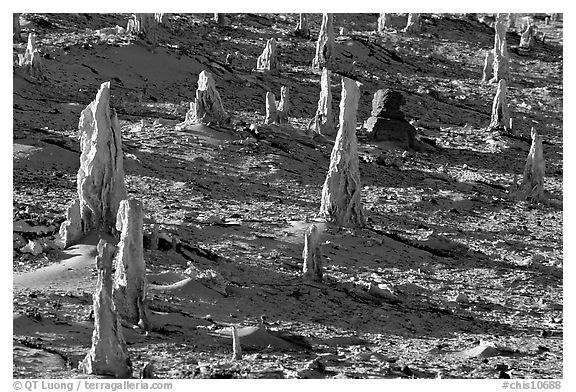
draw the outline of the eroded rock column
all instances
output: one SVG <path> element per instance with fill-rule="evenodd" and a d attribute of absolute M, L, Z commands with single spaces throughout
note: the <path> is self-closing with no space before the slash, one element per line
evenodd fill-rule
<path fill-rule="evenodd" d="M 282 86 L 281 89 L 280 100 L 277 106 L 278 120 L 278 124 L 284 124 L 288 123 L 288 116 L 290 108 L 289 94 L 289 90 L 287 86 Z"/>
<path fill-rule="evenodd" d="M 28 36 L 27 46 L 24 55 L 19 54 L 19 66 L 23 67 L 27 74 L 36 78 L 41 78 L 43 73 L 42 66 L 41 58 L 36 43 L 35 35 L 31 32 Z"/>
<path fill-rule="evenodd" d="M 121 201 L 117 217 L 116 228 L 121 234 L 114 263 L 115 267 L 114 288 L 113 294 L 118 313 L 122 320 L 133 325 L 141 325 L 146 329 L 148 322 L 146 315 L 146 311 L 143 307 L 145 302 L 146 288 L 145 276 L 146 270 L 143 251 L 143 212 L 142 203 L 134 198 Z"/>
<path fill-rule="evenodd" d="M 495 27 L 494 61 L 493 62 L 493 77 L 490 82 L 497 83 L 499 80 L 504 79 L 509 80 L 509 58 L 506 40 L 506 14 L 498 13 L 496 18 Z"/>
<path fill-rule="evenodd" d="M 523 174 L 523 179 L 516 194 L 519 199 L 524 200 L 529 200 L 533 202 L 539 202 L 544 200 L 544 187 L 545 165 L 543 154 L 542 139 L 533 127 L 531 131 L 532 144 L 527 158 Z"/>
<path fill-rule="evenodd" d="M 112 261 L 115 251 L 115 247 L 101 239 L 97 246 L 98 256 L 96 256 L 96 264 L 98 271 L 98 281 L 96 291 L 93 297 L 94 329 L 92 337 L 92 347 L 84 359 L 79 365 L 79 369 L 88 374 L 111 376 L 118 378 L 130 378 L 132 373 L 131 366 L 119 319 L 117 316 L 112 294 Z"/>
<path fill-rule="evenodd" d="M 306 39 L 310 38 L 310 31 L 308 25 L 308 14 L 304 13 L 300 13 L 299 16 L 299 21 L 296 28 L 295 33 L 298 36 Z"/>
<path fill-rule="evenodd" d="M 229 25 L 229 21 L 227 15 L 224 13 L 214 13 L 214 21 L 219 25 L 224 27 Z"/>
<path fill-rule="evenodd" d="M 271 92 L 267 92 L 266 95 L 266 117 L 264 123 L 267 124 L 278 123 L 278 116 L 275 98 L 275 95 Z"/>
<path fill-rule="evenodd" d="M 320 84 L 321 88 L 317 109 L 314 121 L 314 131 L 322 135 L 333 135 L 336 131 L 334 121 L 334 117 L 332 109 L 332 104 L 331 83 L 330 72 L 327 68 L 323 68 Z"/>
<path fill-rule="evenodd" d="M 390 13 L 380 13 L 379 16 L 377 23 L 377 33 L 381 33 L 385 31 L 386 27 L 390 26 L 391 22 L 391 18 Z"/>
<path fill-rule="evenodd" d="M 318 230 L 316 225 L 311 225 L 305 234 L 304 242 L 303 257 L 304 262 L 303 267 L 303 275 L 305 279 L 316 281 L 321 281 L 323 273 L 322 266 L 322 259 L 320 238 Z"/>
<path fill-rule="evenodd" d="M 80 117 L 79 128 L 81 149 L 80 164 L 77 177 L 78 207 L 73 203 L 68 212 L 68 220 L 61 225 L 61 233 L 66 246 L 73 244 L 90 231 L 99 231 L 114 234 L 116 225 L 116 217 L 121 200 L 127 197 L 124 178 L 121 133 L 115 110 L 110 108 L 110 83 L 106 82 L 101 85 L 94 101 L 83 110 Z"/>
<path fill-rule="evenodd" d="M 153 45 L 157 45 L 158 35 L 158 29 L 157 14 L 151 13 L 135 13 L 129 21 L 127 25 L 126 32 L 132 34 L 139 35 Z"/>
<path fill-rule="evenodd" d="M 534 44 L 534 39 L 536 32 L 536 28 L 534 24 L 531 23 L 527 25 L 526 30 L 522 33 L 519 46 L 524 49 L 525 49 L 529 50 L 533 48 Z"/>
<path fill-rule="evenodd" d="M 493 76 L 494 56 L 494 50 L 490 50 L 486 52 L 482 75 L 482 82 L 489 83 Z"/>
<path fill-rule="evenodd" d="M 216 89 L 215 82 L 211 73 L 204 70 L 199 75 L 198 84 L 195 101 L 190 103 L 190 108 L 186 115 L 185 123 L 199 123 L 204 124 L 215 123 L 220 124 L 227 123 L 231 118 L 224 109 L 222 101 L 218 92 Z"/>
<path fill-rule="evenodd" d="M 421 27 L 420 14 L 418 13 L 410 13 L 408 16 L 407 24 L 403 31 L 405 32 L 412 33 L 417 33 L 421 31 Z"/>
<path fill-rule="evenodd" d="M 315 68 L 321 68 L 323 67 L 330 68 L 334 50 L 334 42 L 333 19 L 333 14 L 329 13 L 324 13 L 317 42 L 316 49 L 316 53 L 312 65 Z"/>
<path fill-rule="evenodd" d="M 356 133 L 356 116 L 360 94 L 360 83 L 348 78 L 342 77 L 342 90 L 340 106 L 340 123 L 334 146 L 331 155 L 330 167 L 323 187 L 320 213 L 328 222 L 332 222 L 340 226 L 355 227 L 362 227 L 365 223 L 365 218 L 361 203 L 361 190 Z"/>
<path fill-rule="evenodd" d="M 278 69 L 277 54 L 277 48 L 276 41 L 273 37 L 267 41 L 267 42 L 262 54 L 258 57 L 257 62 L 257 70 L 267 70 L 273 72 Z"/>
<path fill-rule="evenodd" d="M 508 104 L 507 99 L 507 84 L 505 79 L 501 79 L 498 83 L 497 90 L 493 101 L 492 110 L 491 121 L 489 127 L 491 129 L 501 129 L 510 132 L 510 117 Z"/>
<path fill-rule="evenodd" d="M 13 13 L 13 39 L 19 41 L 21 40 L 20 33 L 21 35 L 20 17 L 21 13 Z"/>

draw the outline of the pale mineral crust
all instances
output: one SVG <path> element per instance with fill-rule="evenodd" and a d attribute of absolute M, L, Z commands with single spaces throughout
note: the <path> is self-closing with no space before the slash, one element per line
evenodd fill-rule
<path fill-rule="evenodd" d="M 408 17 L 407 24 L 403 31 L 405 32 L 412 33 L 417 33 L 421 31 L 421 27 L 420 14 L 418 13 L 409 13 Z"/>
<path fill-rule="evenodd" d="M 509 56 L 507 48 L 506 35 L 506 14 L 498 12 L 494 26 L 495 30 L 494 57 L 493 64 L 493 77 L 490 82 L 496 83 L 502 79 L 509 80 Z"/>
<path fill-rule="evenodd" d="M 319 134 L 324 135 L 331 135 L 335 134 L 336 130 L 334 122 L 334 117 L 332 109 L 331 79 L 330 72 L 327 68 L 323 68 L 320 84 L 321 88 L 317 109 L 314 121 L 314 131 Z"/>
<path fill-rule="evenodd" d="M 222 101 L 216 88 L 214 78 L 210 72 L 204 70 L 199 75 L 198 84 L 195 101 L 190 103 L 190 108 L 186 115 L 186 123 L 196 123 L 207 124 L 211 123 L 222 124 L 227 123 L 231 118 L 224 109 Z"/>
<path fill-rule="evenodd" d="M 482 82 L 489 83 L 493 76 L 494 51 L 495 50 L 490 50 L 486 52 L 485 58 L 482 75 Z"/>
<path fill-rule="evenodd" d="M 493 101 L 492 110 L 491 121 L 488 129 L 502 129 L 506 131 L 512 131 L 509 129 L 510 123 L 510 117 L 507 99 L 507 84 L 505 79 L 501 79 L 498 83 L 497 90 Z"/>
<path fill-rule="evenodd" d="M 304 13 L 300 13 L 299 16 L 299 20 L 295 31 L 295 35 L 306 39 L 310 38 L 310 30 L 308 24 L 308 14 Z"/>
<path fill-rule="evenodd" d="M 270 38 L 267 42 L 262 54 L 258 57 L 257 62 L 257 69 L 260 70 L 276 71 L 278 69 L 277 54 L 277 46 L 275 38 Z"/>
<path fill-rule="evenodd" d="M 146 289 L 146 281 L 145 277 L 146 269 L 143 248 L 143 212 L 142 203 L 134 198 L 121 201 L 117 217 L 116 228 L 120 233 L 120 240 L 114 262 L 115 270 L 113 295 L 118 314 L 122 320 L 133 325 L 143 324 L 148 325 L 148 319 L 141 320 L 141 314 L 147 313 L 139 308 L 145 303 Z"/>
<path fill-rule="evenodd" d="M 288 123 L 288 117 L 290 109 L 289 90 L 287 86 L 282 86 L 281 89 L 280 100 L 277 106 L 277 112 L 278 120 L 277 120 L 279 124 L 284 124 Z"/>
<path fill-rule="evenodd" d="M 390 13 L 380 13 L 379 16 L 377 23 L 377 32 L 381 33 L 385 31 L 386 27 L 390 26 L 391 22 L 391 18 Z"/>
<path fill-rule="evenodd" d="M 523 174 L 523 178 L 516 194 L 517 198 L 523 200 L 529 200 L 533 202 L 540 202 L 544 200 L 544 187 L 545 165 L 543 154 L 542 140 L 540 136 L 533 127 L 531 131 L 532 144 L 527 158 Z"/>
<path fill-rule="evenodd" d="M 340 108 L 339 129 L 331 155 L 330 165 L 326 179 L 323 187 L 320 214 L 328 221 L 340 226 L 353 227 L 362 227 L 365 223 L 365 217 L 361 202 L 361 189 L 356 131 L 356 116 L 360 94 L 359 83 L 343 76 Z"/>
<path fill-rule="evenodd" d="M 130 378 L 132 371 L 127 349 L 123 336 L 120 321 L 117 316 L 112 294 L 112 261 L 115 251 L 115 247 L 101 239 L 97 246 L 96 266 L 98 271 L 98 281 L 96 291 L 93 297 L 94 329 L 92 337 L 92 347 L 83 360 L 79 365 L 79 369 L 86 374 L 109 376 L 120 378 Z"/>
<path fill-rule="evenodd" d="M 278 114 L 276 105 L 275 96 L 272 92 L 267 92 L 266 95 L 266 117 L 264 123 L 267 124 L 278 123 Z"/>
<path fill-rule="evenodd" d="M 321 244 L 318 230 L 316 225 L 311 225 L 305 234 L 304 242 L 303 257 L 304 262 L 303 265 L 303 275 L 305 279 L 316 281 L 321 281 L 323 273 L 322 264 Z"/>
<path fill-rule="evenodd" d="M 94 101 L 83 110 L 80 117 L 79 126 L 81 154 L 80 159 L 80 166 L 77 176 L 77 189 L 79 204 L 79 211 L 80 223 L 76 222 L 77 216 L 75 204 L 69 212 L 69 217 L 73 220 L 64 222 L 61 231 L 66 247 L 72 244 L 65 239 L 78 239 L 77 228 L 81 227 L 81 237 L 91 231 L 99 231 L 112 234 L 116 233 L 116 217 L 121 200 L 127 197 L 124 178 L 121 133 L 115 110 L 110 108 L 110 83 L 106 82 L 101 85 Z"/>
<path fill-rule="evenodd" d="M 312 63 L 313 68 L 320 68 L 324 67 L 329 68 L 332 66 L 331 62 L 334 52 L 334 41 L 333 18 L 333 14 L 324 12 L 316 47 L 316 53 Z"/>

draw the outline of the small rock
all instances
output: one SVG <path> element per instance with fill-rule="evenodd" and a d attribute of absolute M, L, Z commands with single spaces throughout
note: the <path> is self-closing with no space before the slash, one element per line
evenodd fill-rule
<path fill-rule="evenodd" d="M 509 366 L 506 364 L 496 364 L 494 367 L 495 370 L 498 371 L 504 372 L 510 370 Z"/>
<path fill-rule="evenodd" d="M 402 366 L 401 372 L 405 374 L 409 377 L 413 377 L 414 375 L 414 374 L 410 368 L 406 365 L 403 368 Z"/>
<path fill-rule="evenodd" d="M 145 363 L 141 370 L 140 375 L 140 379 L 151 379 L 155 378 L 154 375 L 154 368 L 152 364 L 153 363 L 148 362 L 146 363 Z"/>
<path fill-rule="evenodd" d="M 498 378 L 501 379 L 509 379 L 511 378 L 510 375 L 503 371 L 500 371 L 499 376 Z"/>
<path fill-rule="evenodd" d="M 21 248 L 20 249 L 21 252 L 25 253 L 29 253 L 35 256 L 37 256 L 43 252 L 43 248 L 41 244 L 37 241 L 29 241 L 28 244 Z"/>
<path fill-rule="evenodd" d="M 326 365 L 325 365 L 320 357 L 316 357 L 316 358 L 307 364 L 307 369 L 312 370 L 316 370 L 321 372 L 325 371 L 326 367 Z"/>

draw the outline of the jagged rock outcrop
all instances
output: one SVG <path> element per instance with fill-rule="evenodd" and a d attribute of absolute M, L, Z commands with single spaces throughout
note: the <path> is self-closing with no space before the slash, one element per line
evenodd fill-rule
<path fill-rule="evenodd" d="M 299 16 L 299 21 L 295 30 L 295 35 L 303 38 L 308 39 L 310 38 L 310 30 L 308 24 L 308 15 L 305 13 L 300 13 Z"/>
<path fill-rule="evenodd" d="M 488 129 L 494 130 L 499 129 L 509 133 L 513 131 L 510 127 L 511 124 L 508 103 L 507 100 L 507 84 L 505 79 L 501 79 L 498 83 L 497 90 L 493 101 L 492 110 L 491 121 Z"/>
<path fill-rule="evenodd" d="M 208 123 L 224 124 L 229 122 L 230 117 L 224 109 L 222 101 L 216 88 L 214 79 L 211 73 L 204 70 L 199 75 L 198 84 L 195 101 L 190 103 L 190 108 L 186 115 L 185 123 L 193 123 L 210 124 Z"/>
<path fill-rule="evenodd" d="M 232 332 L 233 351 L 232 360 L 241 360 L 242 358 L 242 353 L 240 340 L 238 332 L 236 327 L 232 325 L 232 329 L 231 334 Z"/>
<path fill-rule="evenodd" d="M 343 76 L 340 108 L 339 129 L 331 155 L 330 165 L 326 179 L 323 187 L 320 214 L 328 221 L 340 226 L 355 227 L 362 227 L 365 223 L 365 217 L 361 202 L 361 190 L 356 131 L 356 117 L 360 95 L 359 83 Z"/>
<path fill-rule="evenodd" d="M 533 48 L 535 39 L 536 31 L 536 27 L 534 24 L 530 23 L 526 28 L 526 29 L 521 35 L 521 37 L 519 47 L 525 49 L 529 50 Z"/>
<path fill-rule="evenodd" d="M 278 124 L 285 124 L 289 122 L 288 120 L 289 110 L 290 112 L 289 90 L 287 86 L 281 86 L 280 100 L 277 106 L 278 120 Z"/>
<path fill-rule="evenodd" d="M 124 321 L 133 325 L 139 325 L 147 330 L 148 320 L 145 307 L 146 285 L 145 275 L 146 271 L 143 248 L 143 212 L 142 203 L 134 198 L 121 201 L 117 217 L 116 228 L 120 233 L 120 240 L 114 262 L 115 270 L 113 295 L 119 317 Z"/>
<path fill-rule="evenodd" d="M 405 32 L 412 33 L 419 33 L 421 30 L 421 25 L 420 14 L 418 13 L 409 13 L 406 27 L 402 30 Z"/>
<path fill-rule="evenodd" d="M 379 16 L 377 23 L 377 32 L 380 33 L 384 31 L 385 31 L 386 27 L 390 26 L 391 22 L 391 18 L 390 13 L 380 13 Z"/>
<path fill-rule="evenodd" d="M 324 67 L 322 73 L 320 85 L 321 87 L 320 95 L 317 109 L 314 121 L 314 132 L 323 135 L 334 135 L 336 132 L 334 121 L 334 115 L 332 109 L 331 79 L 329 70 Z"/>
<path fill-rule="evenodd" d="M 331 69 L 332 58 L 334 54 L 334 41 L 333 18 L 333 14 L 329 13 L 324 13 L 317 42 L 316 49 L 316 53 L 312 63 L 313 68 L 320 68 L 325 67 Z"/>
<path fill-rule="evenodd" d="M 523 178 L 515 195 L 518 200 L 528 200 L 534 202 L 540 202 L 545 200 L 544 190 L 545 162 L 543 155 L 542 139 L 533 127 L 531 131 L 532 144 L 527 158 L 523 174 Z"/>
<path fill-rule="evenodd" d="M 275 38 L 270 38 L 267 42 L 262 54 L 258 57 L 257 62 L 257 70 L 265 70 L 273 72 L 278 70 L 277 51 L 277 46 Z"/>
<path fill-rule="evenodd" d="M 494 51 L 493 49 L 486 52 L 482 75 L 482 82 L 489 83 L 493 76 Z"/>
<path fill-rule="evenodd" d="M 387 141 L 392 142 L 406 149 L 413 149 L 416 144 L 416 138 L 417 130 L 405 119 L 404 114 L 401 110 L 401 106 L 406 103 L 405 99 L 401 93 L 397 91 L 389 89 L 379 89 L 374 95 L 372 102 L 372 108 L 371 117 L 368 118 L 365 123 L 368 135 L 372 140 L 379 141 Z"/>
<path fill-rule="evenodd" d="M 506 23 L 505 25 L 506 15 L 498 12 L 494 26 L 495 30 L 494 56 L 493 65 L 493 77 L 491 80 L 492 83 L 496 83 L 503 78 L 509 81 L 509 56 L 507 48 L 506 35 Z"/>
<path fill-rule="evenodd" d="M 278 123 L 278 114 L 276 105 L 275 96 L 272 92 L 267 92 L 266 95 L 266 117 L 264 123 L 267 124 Z"/>
<path fill-rule="evenodd" d="M 229 21 L 227 15 L 224 13 L 214 13 L 214 21 L 219 25 L 224 27 L 229 25 Z"/>
<path fill-rule="evenodd" d="M 79 369 L 88 374 L 110 376 L 118 378 L 130 378 L 132 371 L 127 349 L 123 336 L 120 321 L 117 316 L 112 294 L 112 260 L 114 256 L 115 247 L 101 239 L 97 246 L 96 266 L 98 271 L 98 283 L 93 298 L 94 329 L 92 337 L 92 347 L 83 360 L 79 365 Z"/>
<path fill-rule="evenodd" d="M 158 40 L 158 24 L 156 14 L 152 13 L 135 13 L 128 21 L 126 32 L 131 34 L 138 35 L 144 39 L 146 39 L 151 45 L 156 45 Z"/>
<path fill-rule="evenodd" d="M 41 59 L 39 51 L 37 47 L 36 42 L 35 36 L 33 33 L 29 33 L 26 49 L 24 55 L 19 54 L 19 66 L 24 68 L 26 73 L 31 76 L 37 78 L 42 78 L 43 72 Z"/>
<path fill-rule="evenodd" d="M 321 281 L 323 276 L 321 246 L 319 234 L 317 226 L 313 224 L 308 229 L 305 234 L 303 254 L 303 278 L 314 281 Z"/>
<path fill-rule="evenodd" d="M 81 149 L 80 164 L 77 177 L 78 207 L 74 201 L 68 211 L 68 220 L 61 225 L 61 234 L 66 246 L 73 244 L 90 231 L 99 231 L 115 234 L 116 218 L 121 200 L 126 199 L 126 191 L 124 178 L 122 145 L 120 128 L 115 110 L 110 108 L 110 82 L 106 82 L 101 85 L 94 101 L 83 110 L 80 117 L 79 128 Z M 82 231 L 77 231 L 80 226 Z"/>

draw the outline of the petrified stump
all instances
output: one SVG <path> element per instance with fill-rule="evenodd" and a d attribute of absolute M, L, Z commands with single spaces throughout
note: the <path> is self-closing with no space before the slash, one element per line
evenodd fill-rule
<path fill-rule="evenodd" d="M 379 16 L 377 23 L 377 32 L 380 33 L 384 31 L 385 31 L 386 27 L 391 25 L 391 18 L 390 13 L 380 13 Z"/>
<path fill-rule="evenodd" d="M 134 198 L 121 201 L 117 217 L 116 228 L 121 234 L 114 263 L 115 267 L 114 288 L 113 295 L 119 317 L 124 321 L 134 325 L 142 325 L 145 330 L 148 323 L 146 315 L 146 309 L 140 309 L 144 305 L 146 293 L 146 285 L 145 276 L 146 270 L 143 251 L 143 214 L 142 203 Z M 140 319 L 143 314 L 145 319 Z"/>
<path fill-rule="evenodd" d="M 501 79 L 498 83 L 497 90 L 493 101 L 492 110 L 491 121 L 488 129 L 502 129 L 508 132 L 512 131 L 509 129 L 510 123 L 510 118 L 508 105 L 507 100 L 507 84 L 505 79 Z"/>
<path fill-rule="evenodd" d="M 501 79 L 509 80 L 509 58 L 506 40 L 506 35 L 505 14 L 499 12 L 496 17 L 495 28 L 494 60 L 493 63 L 493 77 L 490 82 L 497 82 Z"/>
<path fill-rule="evenodd" d="M 365 218 L 361 203 L 361 191 L 356 132 L 356 115 L 360 94 L 359 83 L 343 76 L 342 81 L 342 90 L 340 106 L 340 123 L 338 132 L 332 152 L 329 170 L 323 187 L 320 214 L 328 221 L 341 226 L 360 227 L 365 224 Z"/>
<path fill-rule="evenodd" d="M 121 132 L 115 110 L 110 108 L 110 83 L 106 82 L 101 85 L 94 101 L 82 111 L 79 123 L 79 129 L 81 144 L 80 166 L 77 176 L 77 188 L 79 204 L 79 215 L 74 204 L 69 211 L 69 219 L 62 224 L 61 233 L 67 247 L 89 232 L 95 230 L 115 234 L 116 218 L 121 200 L 125 199 L 127 194 L 124 180 Z M 81 232 L 76 231 L 81 226 Z M 80 222 L 75 221 L 79 216 Z"/>
<path fill-rule="evenodd" d="M 533 48 L 534 44 L 534 39 L 536 32 L 536 27 L 534 24 L 530 23 L 526 28 L 526 30 L 522 33 L 519 46 L 524 49 L 528 49 L 529 50 Z"/>
<path fill-rule="evenodd" d="M 92 337 L 92 347 L 84 359 L 79 365 L 79 369 L 88 374 L 112 376 L 118 378 L 131 378 L 131 364 L 122 332 L 119 318 L 117 316 L 115 307 L 112 297 L 112 260 L 115 251 L 115 247 L 101 239 L 97 246 L 98 254 L 96 258 L 96 264 L 98 271 L 98 281 L 96 291 L 93 297 L 94 329 Z"/>
<path fill-rule="evenodd" d="M 224 13 L 214 13 L 214 21 L 219 25 L 224 27 L 229 25 L 229 21 L 227 15 Z"/>
<path fill-rule="evenodd" d="M 272 38 L 267 41 L 267 42 L 262 54 L 258 57 L 257 62 L 257 69 L 260 70 L 276 71 L 278 68 L 276 44 L 276 39 Z"/>
<path fill-rule="evenodd" d="M 402 30 L 405 32 L 412 33 L 417 33 L 421 31 L 421 27 L 420 14 L 418 13 L 409 13 L 406 27 Z"/>
<path fill-rule="evenodd" d="M 411 149 L 415 147 L 417 131 L 405 118 L 400 106 L 405 105 L 405 100 L 402 94 L 398 91 L 387 89 L 382 89 L 375 92 L 372 102 L 372 109 L 371 116 L 366 121 L 367 133 L 372 140 L 379 141 L 389 141 L 399 145 L 404 148 Z"/>
<path fill-rule="evenodd" d="M 308 25 L 308 15 L 305 13 L 300 13 L 299 16 L 299 21 L 296 28 L 295 33 L 295 35 L 303 38 L 308 39 L 310 38 L 310 31 Z"/>
<path fill-rule="evenodd" d="M 531 131 L 532 143 L 526 162 L 522 181 L 516 194 L 517 198 L 521 200 L 529 200 L 534 202 L 544 201 L 544 187 L 545 163 L 543 155 L 543 150 L 541 136 L 537 134 L 536 130 L 532 127 Z"/>
<path fill-rule="evenodd" d="M 303 254 L 303 258 L 304 262 L 303 267 L 303 275 L 305 279 L 316 281 L 321 281 L 323 273 L 322 266 L 322 262 L 321 245 L 318 230 L 316 225 L 311 225 L 305 234 Z"/>
<path fill-rule="evenodd" d="M 486 53 L 483 70 L 482 75 L 482 82 L 488 83 L 492 78 L 493 77 L 494 55 L 494 51 L 493 49 L 486 52 Z"/>
<path fill-rule="evenodd" d="M 314 131 L 319 134 L 324 135 L 333 135 L 336 131 L 334 121 L 334 116 L 332 110 L 332 103 L 331 84 L 330 71 L 324 66 L 322 73 L 320 85 L 321 87 L 320 95 L 317 109 L 314 121 Z"/>
<path fill-rule="evenodd" d="M 186 115 L 185 123 L 198 123 L 205 124 L 214 123 L 221 124 L 226 123 L 230 120 L 230 116 L 226 112 L 223 107 L 222 101 L 218 92 L 216 89 L 215 82 L 211 73 L 204 70 L 199 74 L 198 85 L 196 92 L 196 97 L 195 101 L 190 103 L 190 108 Z"/>
<path fill-rule="evenodd" d="M 266 95 L 266 117 L 264 123 L 267 124 L 278 123 L 278 115 L 275 98 L 274 94 L 271 92 L 267 92 Z"/>
<path fill-rule="evenodd" d="M 334 50 L 334 42 L 333 19 L 333 14 L 329 13 L 324 13 L 317 42 L 316 49 L 316 53 L 312 63 L 313 68 L 321 68 L 323 67 L 330 68 Z"/>
<path fill-rule="evenodd" d="M 126 30 L 127 33 L 138 35 L 146 40 L 153 45 L 157 45 L 158 35 L 158 24 L 156 14 L 152 13 L 135 13 L 132 17 L 128 22 Z"/>
<path fill-rule="evenodd" d="M 288 117 L 290 108 L 289 95 L 289 90 L 287 86 L 282 86 L 281 89 L 280 100 L 277 106 L 278 120 L 278 124 L 283 124 L 288 123 Z"/>
<path fill-rule="evenodd" d="M 43 73 L 41 59 L 40 54 L 36 45 L 35 35 L 33 33 L 29 33 L 26 49 L 24 55 L 19 54 L 19 66 L 24 68 L 27 74 L 33 77 L 37 78 L 41 78 Z"/>

